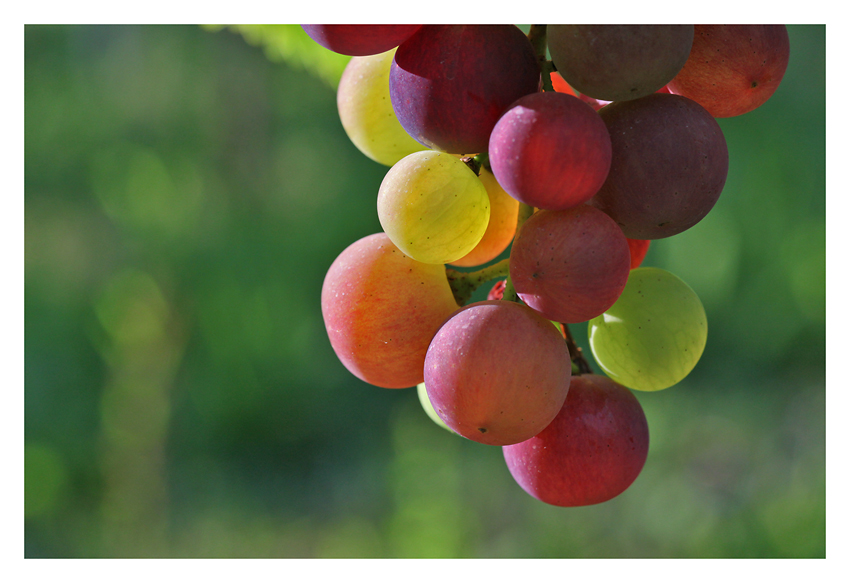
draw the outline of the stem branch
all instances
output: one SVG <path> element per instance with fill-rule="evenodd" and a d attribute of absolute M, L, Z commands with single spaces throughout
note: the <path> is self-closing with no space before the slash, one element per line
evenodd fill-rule
<path fill-rule="evenodd" d="M 589 364 L 585 359 L 583 355 L 582 350 L 576 343 L 567 324 L 561 324 L 571 357 L 573 364 L 573 373 L 578 375 L 585 374 L 592 374 L 592 370 Z"/>
<path fill-rule="evenodd" d="M 469 300 L 474 292 L 482 285 L 494 279 L 507 276 L 509 269 L 509 259 L 507 258 L 494 264 L 472 272 L 462 272 L 450 268 L 446 268 L 447 278 L 455 298 L 459 306 L 464 306 Z"/>

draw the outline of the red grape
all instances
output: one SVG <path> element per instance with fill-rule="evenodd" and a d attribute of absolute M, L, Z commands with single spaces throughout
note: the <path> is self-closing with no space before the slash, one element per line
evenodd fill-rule
<path fill-rule="evenodd" d="M 683 68 L 668 85 L 671 93 L 682 95 L 700 103 L 713 117 L 731 117 L 749 112 L 760 106 L 771 97 L 781 82 L 789 62 L 790 48 L 788 33 L 785 25 L 697 25 L 690 55 Z"/>
<path fill-rule="evenodd" d="M 649 434 L 647 421 L 639 401 L 628 389 L 603 376 L 588 374 L 573 377 L 569 392 L 561 410 L 552 422 L 540 433 L 527 441 L 503 447 L 504 456 L 510 472 L 519 485 L 532 496 L 548 504 L 568 507 L 598 504 L 618 496 L 632 484 L 642 470 L 648 454 Z"/>
<path fill-rule="evenodd" d="M 627 239 L 631 258 L 631 263 L 630 268 L 634 269 L 640 266 L 646 255 L 650 244 L 650 240 L 631 239 Z"/>
<path fill-rule="evenodd" d="M 555 92 L 541 92 L 522 97 L 509 108 L 495 126 L 490 137 L 489 146 L 490 163 L 495 176 L 504 189 L 516 199 L 531 206 L 552 210 L 561 210 L 583 204 L 596 193 L 604 182 L 611 164 L 611 140 L 604 122 L 590 106 L 574 96 Z"/>
<path fill-rule="evenodd" d="M 510 277 L 519 296 L 525 303 L 551 320 L 564 323 L 584 322 L 601 314 L 616 301 L 626 284 L 629 272 L 630 254 L 626 238 L 614 221 L 604 213 L 588 204 L 564 211 L 538 211 L 523 224 L 512 247 L 510 262 Z"/>
<path fill-rule="evenodd" d="M 382 53 L 398 46 L 418 30 L 423 25 L 301 25 L 305 32 L 317 43 L 332 51 L 349 56 L 366 56 Z"/>

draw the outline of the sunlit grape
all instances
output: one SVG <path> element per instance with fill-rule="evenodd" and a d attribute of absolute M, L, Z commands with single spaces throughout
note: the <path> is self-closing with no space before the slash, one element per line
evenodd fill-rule
<path fill-rule="evenodd" d="M 400 161 L 389 170 L 380 187 L 378 197 L 378 214 L 383 230 L 402 251 L 417 261 L 433 264 L 450 263 L 463 257 L 475 248 L 486 231 L 490 216 L 490 205 L 487 192 L 481 181 L 467 165 L 455 156 L 433 151 L 413 153 Z"/>
<path fill-rule="evenodd" d="M 361 152 L 373 160 L 387 166 L 391 166 L 408 154 L 427 149 L 408 135 L 395 116 L 389 96 L 389 72 L 395 49 L 373 56 L 353 57 L 345 68 L 337 90 L 337 103 L 340 120 L 350 140 Z"/>
<path fill-rule="evenodd" d="M 335 353 L 345 367 L 363 381 L 383 388 L 402 388 L 411 387 L 424 380 L 423 366 L 428 345 L 441 324 L 458 308 L 442 267 L 418 262 L 403 254 L 384 233 L 377 233 L 358 240 L 343 251 L 332 264 L 326 275 L 321 292 L 321 308 L 328 337 Z"/>
<path fill-rule="evenodd" d="M 707 336 L 706 314 L 699 298 L 688 285 L 672 273 L 653 267 L 641 267 L 631 271 L 625 288 L 617 301 L 602 314 L 589 322 L 589 342 L 594 358 L 607 375 L 617 382 L 635 390 L 655 391 L 667 388 L 679 382 L 689 374 L 703 353 Z"/>
<path fill-rule="evenodd" d="M 484 264 L 496 258 L 510 245 L 516 232 L 519 202 L 508 194 L 499 184 L 493 174 L 484 168 L 481 168 L 479 177 L 487 192 L 490 202 L 490 218 L 484 236 L 472 251 L 460 259 L 452 262 L 454 266 L 466 267 Z"/>

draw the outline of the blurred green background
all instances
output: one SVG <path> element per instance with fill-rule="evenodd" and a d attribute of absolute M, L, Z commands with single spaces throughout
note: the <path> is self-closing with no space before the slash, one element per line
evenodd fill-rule
<path fill-rule="evenodd" d="M 364 157 L 348 140 L 338 120 L 333 86 L 346 60 L 310 44 L 297 27 L 208 28 L 185 26 L 26 26 L 25 39 L 25 556 L 36 557 L 824 557 L 825 551 L 825 26 L 790 26 L 791 60 L 783 84 L 766 106 L 738 118 L 719 120 L 730 148 L 730 172 L 723 195 L 706 219 L 682 235 L 653 243 L 645 264 L 668 268 L 689 283 L 703 299 L 709 318 L 709 344 L 697 369 L 676 388 L 639 396 L 650 424 L 651 448 L 645 470 L 627 492 L 608 503 L 574 510 L 548 506 L 528 496 L 512 481 L 499 449 L 470 442 L 440 429 L 422 412 L 415 390 L 382 390 L 357 381 L 335 358 L 323 328 L 319 298 L 324 273 L 340 251 L 360 237 L 380 230 L 374 199 L 386 168 Z M 586 330 L 575 332 L 586 347 Z"/>

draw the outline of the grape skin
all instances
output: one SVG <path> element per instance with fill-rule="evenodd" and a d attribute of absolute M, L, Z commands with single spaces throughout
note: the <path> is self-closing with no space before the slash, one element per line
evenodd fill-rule
<path fill-rule="evenodd" d="M 574 208 L 560 211 L 539 210 L 523 224 L 511 250 L 510 275 L 517 292 L 524 302 L 551 320 L 566 323 L 584 322 L 599 315 L 616 301 L 626 284 L 631 260 L 628 242 L 621 230 L 608 215 L 591 206 L 583 205 Z"/>
<path fill-rule="evenodd" d="M 786 71 L 790 55 L 790 47 L 787 29 L 784 25 L 696 25 L 692 52 L 683 68 L 668 85 L 671 92 L 693 99 L 716 118 L 732 117 L 747 113 L 761 106 L 775 93 Z"/>
<path fill-rule="evenodd" d="M 423 25 L 349 25 L 329 24 L 321 25 L 313 24 L 311 25 L 301 25 L 305 32 L 316 42 L 329 50 L 342 54 L 352 56 L 365 56 L 378 54 L 397 47 L 415 33 Z"/>
<path fill-rule="evenodd" d="M 612 163 L 605 183 L 588 203 L 609 214 L 621 227 L 628 238 L 650 240 L 669 237 L 689 229 L 705 217 L 717 201 L 724 187 L 728 171 L 728 148 L 720 126 L 708 112 L 694 101 L 677 95 L 657 93 L 639 99 L 612 103 L 602 108 L 599 113 L 610 133 L 612 145 Z"/>
<path fill-rule="evenodd" d="M 431 264 L 446 264 L 460 259 L 473 250 L 486 231 L 490 217 L 490 203 L 486 189 L 474 172 L 455 156 L 433 151 L 424 151 L 409 155 L 392 167 L 383 180 L 378 193 L 378 215 L 383 230 L 400 249 L 415 260 Z"/>
<path fill-rule="evenodd" d="M 471 440 L 490 445 L 506 445 L 523 441 L 537 434 L 549 424 L 560 409 L 569 389 L 571 374 L 571 361 L 564 339 L 551 323 L 533 310 L 519 303 L 500 300 L 473 303 L 455 313 L 439 330 L 429 346 L 425 364 L 425 382 L 429 399 L 440 418 L 454 431 Z"/>
<path fill-rule="evenodd" d="M 603 376 L 588 374 L 572 378 L 570 390 L 561 410 L 555 418 L 541 433 L 522 443 L 503 447 L 504 458 L 512 476 L 527 493 L 548 504 L 567 507 L 583 506 L 602 503 L 619 495 L 631 485 L 640 473 L 646 461 L 649 445 L 649 431 L 645 415 L 639 401 L 628 389 Z"/>
<path fill-rule="evenodd" d="M 621 101 L 639 98 L 657 91 L 675 77 L 688 60 L 694 37 L 694 25 L 548 25 L 548 45 L 554 63 L 561 75 L 574 89 L 597 100 Z"/>
<path fill-rule="evenodd" d="M 514 103 L 499 120 L 491 134 L 489 144 L 490 161 L 494 174 L 506 191 L 523 203 L 542 209 L 561 210 L 576 207 L 594 196 L 606 180 L 612 160 L 612 145 L 608 130 L 601 118 L 590 106 L 574 96 L 555 92 L 543 92 L 524 96 Z"/>
<path fill-rule="evenodd" d="M 482 238 L 473 250 L 460 259 L 450 263 L 455 266 L 466 267 L 481 265 L 494 259 L 502 253 L 511 243 L 516 232 L 519 202 L 508 194 L 498 183 L 493 174 L 485 169 L 481 168 L 479 177 L 487 192 L 490 203 L 490 217 L 487 228 Z"/>
<path fill-rule="evenodd" d="M 391 166 L 407 155 L 427 149 L 408 135 L 395 116 L 389 96 L 389 71 L 396 49 L 371 56 L 353 57 L 345 68 L 337 90 L 337 104 L 340 120 L 347 135 L 353 144 L 365 155 L 377 162 L 386 166 Z"/>
<path fill-rule="evenodd" d="M 670 272 L 655 267 L 641 267 L 631 271 L 625 288 L 619 299 L 606 312 L 588 322 L 590 348 L 598 364 L 609 377 L 631 389 L 645 391 L 658 391 L 675 385 L 687 376 L 695 366 L 702 354 L 707 340 L 707 323 L 705 311 L 698 297 L 688 285 Z"/>
<path fill-rule="evenodd" d="M 384 388 L 405 388 L 414 386 L 424 380 L 423 366 L 429 343 L 441 324 L 458 308 L 442 266 L 420 263 L 403 254 L 383 232 L 362 238 L 347 248 L 332 262 L 324 281 L 321 294 L 322 314 L 331 345 L 339 359 L 350 372 L 365 382 Z"/>
<path fill-rule="evenodd" d="M 501 115 L 509 105 L 522 96 L 539 90 L 540 74 L 534 49 L 526 36 L 515 25 L 425 25 L 398 49 L 390 73 L 390 90 L 393 106 L 400 123 L 413 138 L 432 149 L 455 154 L 477 154 L 487 150 L 490 133 Z"/>

